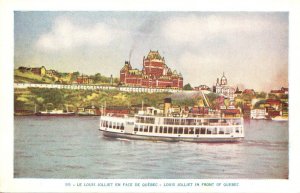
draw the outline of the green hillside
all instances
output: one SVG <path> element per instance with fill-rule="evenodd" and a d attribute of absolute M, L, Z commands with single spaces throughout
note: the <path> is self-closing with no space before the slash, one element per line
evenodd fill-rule
<path fill-rule="evenodd" d="M 15 102 L 15 110 L 28 110 L 34 111 L 35 105 L 37 106 L 38 110 L 44 110 L 47 104 L 51 103 L 56 108 L 62 108 L 66 105 L 72 106 L 74 108 L 85 106 L 92 105 L 100 106 L 105 104 L 108 106 L 128 106 L 142 104 L 142 100 L 146 104 L 153 106 L 158 106 L 159 103 L 162 103 L 164 98 L 170 96 L 170 93 L 135 93 L 115 91 L 99 91 L 77 90 L 57 89 L 35 88 L 29 88 L 27 89 L 15 89 L 14 104 Z"/>
<path fill-rule="evenodd" d="M 52 78 L 45 76 L 43 77 L 35 74 L 31 72 L 21 72 L 21 71 L 17 69 L 15 70 L 14 71 L 14 82 L 17 83 L 54 83 L 54 80 Z"/>

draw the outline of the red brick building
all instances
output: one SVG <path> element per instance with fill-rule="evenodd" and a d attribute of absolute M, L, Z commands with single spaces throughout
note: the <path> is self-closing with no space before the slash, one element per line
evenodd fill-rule
<path fill-rule="evenodd" d="M 143 69 L 141 70 L 136 69 L 132 69 L 130 62 L 126 61 L 124 67 L 120 71 L 120 80 L 121 84 L 132 86 L 138 86 L 152 88 L 168 88 L 183 89 L 183 79 L 181 74 L 176 72 L 174 69 L 173 73 L 170 68 L 166 65 L 164 57 L 161 57 L 158 51 L 150 51 L 148 56 L 143 58 Z"/>
<path fill-rule="evenodd" d="M 271 90 L 271 92 L 269 93 L 274 94 L 278 96 L 281 96 L 285 94 L 288 94 L 288 88 L 283 87 L 279 90 Z"/>
<path fill-rule="evenodd" d="M 80 75 L 82 76 L 78 76 L 76 80 L 76 83 L 79 84 L 89 84 L 93 83 L 93 81 L 89 76 L 85 75 Z"/>
<path fill-rule="evenodd" d="M 115 116 L 121 115 L 125 115 L 130 113 L 130 108 L 121 106 L 109 106 L 105 109 L 105 113 L 108 114 L 113 114 Z"/>

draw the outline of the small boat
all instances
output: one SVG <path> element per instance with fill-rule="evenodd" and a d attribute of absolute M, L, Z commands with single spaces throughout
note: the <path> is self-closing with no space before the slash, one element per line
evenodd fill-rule
<path fill-rule="evenodd" d="M 288 116 L 277 116 L 275 117 L 270 118 L 274 121 L 288 121 Z"/>
<path fill-rule="evenodd" d="M 41 116 L 74 116 L 75 114 L 75 112 L 66 111 L 62 110 L 58 110 L 54 109 L 55 110 L 40 111 L 36 113 L 36 115 Z"/>
<path fill-rule="evenodd" d="M 83 107 L 79 107 L 77 110 L 77 115 L 82 116 L 99 116 L 101 115 L 101 111 L 100 111 L 99 107 L 93 105 L 91 106 Z"/>
<path fill-rule="evenodd" d="M 71 111 L 68 110 L 68 106 L 66 104 L 65 107 L 66 105 L 66 110 L 57 109 L 55 108 L 52 110 L 48 110 L 48 108 L 44 111 L 40 111 L 36 113 L 34 113 L 38 116 L 74 116 L 75 114 L 75 112 Z M 53 104 L 48 102 L 47 107 L 51 106 L 53 107 Z"/>

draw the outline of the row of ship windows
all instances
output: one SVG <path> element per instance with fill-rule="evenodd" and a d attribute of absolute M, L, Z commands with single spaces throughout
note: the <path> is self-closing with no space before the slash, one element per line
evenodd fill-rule
<path fill-rule="evenodd" d="M 156 127 L 150 126 L 144 126 L 140 125 L 140 126 L 135 125 L 134 130 L 134 131 L 156 133 L 160 133 L 177 134 L 229 134 L 234 132 L 234 128 L 193 128 L 171 127 L 167 127 L 159 126 L 161 127 L 155 126 Z M 235 130 L 236 133 L 242 133 L 242 130 L 241 130 L 237 127 Z"/>
<path fill-rule="evenodd" d="M 103 121 L 105 122 L 101 122 L 101 126 L 110 128 L 124 130 L 124 124 L 122 123 L 115 123 L 107 121 Z"/>
<path fill-rule="evenodd" d="M 236 127 L 234 132 L 234 130 L 234 128 L 216 128 L 218 127 L 212 128 L 189 128 L 177 127 L 173 127 L 159 126 L 161 127 L 155 126 L 139 125 L 135 125 L 134 130 L 135 132 L 139 131 L 140 132 L 160 133 L 177 134 L 229 134 L 235 132 L 238 133 L 242 133 L 242 130 L 239 129 L 239 127 Z M 124 124 L 122 123 L 116 123 L 105 121 L 103 121 L 101 126 L 109 128 L 124 130 Z"/>
<path fill-rule="evenodd" d="M 163 120 L 163 124 L 168 125 L 210 125 L 214 124 L 227 125 L 241 125 L 240 120 L 234 120 L 228 119 L 230 120 L 222 119 L 223 120 L 217 119 L 197 119 L 199 120 L 193 119 L 180 119 L 166 118 Z M 151 117 L 137 117 L 137 123 L 148 123 L 153 124 L 155 123 L 155 119 Z"/>

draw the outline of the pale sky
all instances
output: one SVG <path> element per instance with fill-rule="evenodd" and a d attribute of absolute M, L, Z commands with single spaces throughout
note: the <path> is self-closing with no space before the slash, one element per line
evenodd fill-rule
<path fill-rule="evenodd" d="M 130 60 L 133 67 L 141 70 L 143 57 L 147 55 L 150 49 L 159 51 L 161 55 L 165 57 L 166 64 L 172 69 L 182 73 L 184 80 L 184 84 L 189 83 L 193 86 L 204 84 L 210 87 L 225 73 L 229 85 L 241 88 L 252 88 L 258 91 L 274 89 L 288 86 L 288 12 L 141 12 L 111 12 L 107 11 L 99 12 L 48 12 L 44 11 L 28 12 L 17 12 L 15 14 L 15 67 L 24 66 L 44 66 L 48 69 L 53 69 L 63 72 L 71 72 L 78 71 L 85 74 L 90 74 L 100 73 L 107 76 L 119 77 L 119 71 L 123 66 L 125 60 Z"/>

